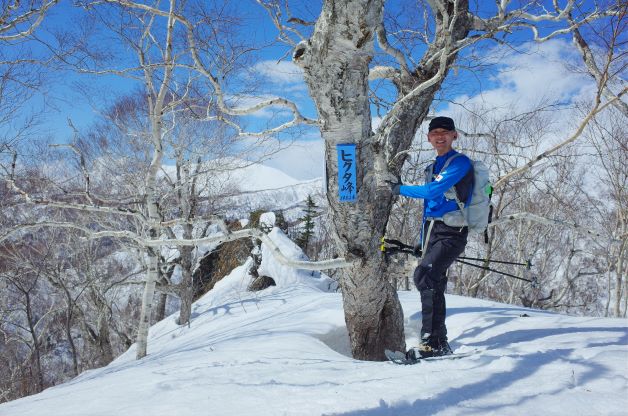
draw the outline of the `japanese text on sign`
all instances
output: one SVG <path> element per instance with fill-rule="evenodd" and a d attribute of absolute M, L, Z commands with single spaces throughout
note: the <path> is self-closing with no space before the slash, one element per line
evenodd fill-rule
<path fill-rule="evenodd" d="M 356 174 L 356 144 L 337 144 L 338 166 L 338 182 L 339 200 L 342 202 L 355 202 L 357 199 Z"/>

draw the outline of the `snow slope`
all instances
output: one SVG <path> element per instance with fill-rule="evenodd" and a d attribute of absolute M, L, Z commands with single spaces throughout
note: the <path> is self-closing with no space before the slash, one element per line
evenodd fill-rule
<path fill-rule="evenodd" d="M 40 394 L 0 405 L 1 416 L 178 415 L 588 415 L 627 415 L 628 398 L 628 320 L 573 317 L 455 296 L 448 296 L 448 324 L 452 347 L 459 351 L 477 350 L 476 354 L 464 359 L 399 366 L 386 362 L 364 362 L 350 359 L 340 294 L 326 291 L 333 283 L 325 275 L 286 268 L 275 263 L 269 253 L 265 253 L 262 268 L 276 279 L 278 285 L 256 294 L 244 291 L 250 279 L 246 274 L 246 265 L 236 269 L 193 306 L 193 318 L 189 327 L 176 327 L 173 315 L 152 327 L 147 358 L 135 361 L 135 346 L 105 368 L 88 371 L 67 383 L 49 389 Z M 408 344 L 416 337 L 420 316 L 417 292 L 399 292 L 405 313 Z M 276 229 L 271 238 L 297 258 L 299 250 Z"/>
<path fill-rule="evenodd" d="M 296 211 L 297 215 L 301 215 L 305 200 L 311 195 L 320 206 L 322 199 L 324 183 L 322 178 L 313 179 L 304 181 L 295 179 L 279 169 L 261 164 L 235 158 L 223 158 L 205 162 L 197 179 L 197 186 L 202 196 L 215 197 L 219 194 L 222 202 L 223 215 L 230 218 L 247 217 L 253 211 L 262 209 L 279 211 L 283 210 Z M 176 181 L 176 167 L 172 165 L 162 165 L 161 174 L 170 177 L 172 181 Z M 292 212 L 283 212 L 289 216 Z"/>

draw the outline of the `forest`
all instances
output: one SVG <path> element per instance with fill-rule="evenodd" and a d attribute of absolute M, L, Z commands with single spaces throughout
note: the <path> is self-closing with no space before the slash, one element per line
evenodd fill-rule
<path fill-rule="evenodd" d="M 471 240 L 464 255 L 481 259 L 479 268 L 458 261 L 449 271 L 450 293 L 582 316 L 626 317 L 628 306 L 628 105 L 626 101 L 626 5 L 622 2 L 530 1 L 402 0 L 248 1 L 0 0 L 0 403 L 29 395 L 110 362 L 136 342 L 138 359 L 145 357 L 148 328 L 168 314 L 178 313 L 178 325 L 190 325 L 192 303 L 229 272 L 252 257 L 259 265 L 260 245 L 270 230 L 259 217 L 273 211 L 279 228 L 302 247 L 308 259 L 282 259 L 296 267 L 325 273 L 339 283 L 354 359 L 381 360 L 384 348 L 400 348 L 404 335 L 397 290 L 411 290 L 412 255 L 383 255 L 379 243 L 384 236 L 415 245 L 421 220 L 422 203 L 393 196 L 386 182 L 400 177 L 404 183 L 420 183 L 433 154 L 425 139 L 425 122 L 443 112 L 455 118 L 460 136 L 455 148 L 489 166 L 494 187 L 492 220 L 486 234 Z M 320 178 L 285 179 L 278 170 L 264 171 L 261 166 L 295 147 L 320 148 Z M 349 203 L 339 200 L 337 145 L 349 142 L 357 146 L 357 200 Z M 251 267 L 251 291 L 272 283 L 272 276 L 261 276 Z M 276 81 L 283 77 L 301 85 L 294 88 Z"/>

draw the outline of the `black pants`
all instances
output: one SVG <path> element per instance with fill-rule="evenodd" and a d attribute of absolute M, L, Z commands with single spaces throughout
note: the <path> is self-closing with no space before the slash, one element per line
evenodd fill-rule
<path fill-rule="evenodd" d="M 446 339 L 447 330 L 445 324 L 446 313 L 445 294 L 447 283 L 447 269 L 464 250 L 467 242 L 468 228 L 449 227 L 440 221 L 434 221 L 427 245 L 421 261 L 414 273 L 414 282 L 420 294 L 422 306 L 422 318 L 421 337 L 428 333 L 438 339 Z M 423 236 L 427 237 L 427 230 L 430 222 L 426 222 Z"/>

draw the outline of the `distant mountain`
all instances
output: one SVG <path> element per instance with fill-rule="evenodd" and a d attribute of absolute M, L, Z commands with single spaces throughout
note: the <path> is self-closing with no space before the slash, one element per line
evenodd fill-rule
<path fill-rule="evenodd" d="M 271 211 L 286 210 L 289 217 L 291 211 L 300 211 L 308 195 L 312 196 L 319 206 L 324 204 L 324 182 L 322 178 L 303 181 L 294 178 L 278 169 L 260 164 L 233 158 L 212 161 L 208 162 L 205 169 L 212 178 L 202 178 L 201 182 L 217 184 L 227 196 L 221 205 L 225 208 L 225 216 L 241 216 L 246 217 L 250 212 L 261 209 Z M 174 173 L 174 169 L 166 166 L 165 171 Z"/>

